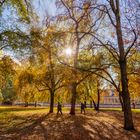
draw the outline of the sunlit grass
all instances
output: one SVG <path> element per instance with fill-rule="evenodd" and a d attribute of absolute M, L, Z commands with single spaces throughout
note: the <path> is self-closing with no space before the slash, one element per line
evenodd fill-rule
<path fill-rule="evenodd" d="M 122 111 L 122 109 L 120 108 L 100 108 L 100 110 L 105 111 Z"/>
<path fill-rule="evenodd" d="M 0 106 L 0 114 L 5 112 L 5 113 L 24 114 L 33 114 L 44 113 L 48 113 L 49 111 L 49 107 L 26 107 L 10 106 Z M 100 108 L 100 111 L 120 111 L 123 109 L 119 108 Z M 62 107 L 62 109 L 64 112 L 68 112 L 70 109 L 70 107 Z M 132 109 L 132 112 L 140 112 L 140 109 Z M 57 110 L 57 107 L 54 107 L 54 111 L 56 114 Z M 94 110 L 94 108 L 86 108 L 86 110 Z M 76 108 L 76 111 L 79 111 L 80 109 L 80 107 Z"/>
<path fill-rule="evenodd" d="M 120 108 L 100 108 L 101 111 L 122 111 L 122 109 Z M 132 112 L 140 113 L 140 109 L 132 109 Z"/>
<path fill-rule="evenodd" d="M 132 109 L 132 112 L 140 113 L 140 109 Z"/>

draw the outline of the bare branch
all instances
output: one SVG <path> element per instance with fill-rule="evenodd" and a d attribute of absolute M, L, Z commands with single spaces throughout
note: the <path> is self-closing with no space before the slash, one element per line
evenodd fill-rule
<path fill-rule="evenodd" d="M 135 29 L 133 28 L 131 23 L 129 19 L 126 17 L 132 29 L 133 35 L 134 33 L 134 38 L 131 44 L 126 51 L 125 56 L 126 58 L 128 54 L 131 50 L 131 49 L 134 45 L 138 38 L 138 34 L 137 36 Z"/>
<path fill-rule="evenodd" d="M 107 49 L 116 61 L 119 62 L 119 60 L 114 54 L 110 48 L 108 48 L 108 46 L 112 47 L 112 48 L 117 55 L 118 57 L 118 53 L 117 52 L 112 45 L 107 44 L 103 43 L 100 39 L 93 34 L 92 33 L 88 33 L 92 36 L 100 43 Z"/>
<path fill-rule="evenodd" d="M 70 10 L 70 7 L 62 0 L 61 1 L 63 5 L 67 10 L 70 17 L 76 24 L 77 22 L 75 18 L 74 15 L 73 16 Z"/>
<path fill-rule="evenodd" d="M 0 0 L 0 6 L 1 8 L 6 0 Z"/>

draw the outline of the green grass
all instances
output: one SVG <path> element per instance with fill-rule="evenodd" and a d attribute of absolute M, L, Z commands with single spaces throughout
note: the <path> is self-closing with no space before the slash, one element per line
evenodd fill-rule
<path fill-rule="evenodd" d="M 101 111 L 122 111 L 122 109 L 120 108 L 100 108 Z"/>
<path fill-rule="evenodd" d="M 23 114 L 27 114 L 25 113 L 29 114 L 28 113 L 32 114 L 36 113 L 34 114 L 39 113 L 48 113 L 49 111 L 49 107 L 25 107 L 9 106 L 0 106 L 0 114 L 5 112 L 6 113 L 13 113 L 15 114 L 19 112 Z M 100 111 L 121 111 L 121 108 L 100 108 Z M 69 107 L 63 107 L 62 110 L 67 113 L 70 109 Z M 140 113 L 140 109 L 132 109 L 132 112 L 135 112 Z M 54 112 L 57 112 L 57 107 L 54 107 Z M 86 108 L 86 110 L 95 110 L 92 108 Z M 76 108 L 76 111 L 80 111 L 80 108 Z"/>
<path fill-rule="evenodd" d="M 122 111 L 122 109 L 120 108 L 100 108 L 100 111 Z M 132 112 L 139 113 L 140 113 L 140 109 L 132 109 Z M 94 108 L 86 108 L 86 110 L 94 110 Z M 79 108 L 76 109 L 77 111 L 81 109 Z"/>
<path fill-rule="evenodd" d="M 122 111 L 122 109 L 120 108 L 100 108 L 101 111 Z M 139 113 L 140 113 L 140 109 L 132 109 L 132 112 Z"/>
<path fill-rule="evenodd" d="M 132 112 L 139 113 L 140 113 L 140 109 L 132 109 Z"/>

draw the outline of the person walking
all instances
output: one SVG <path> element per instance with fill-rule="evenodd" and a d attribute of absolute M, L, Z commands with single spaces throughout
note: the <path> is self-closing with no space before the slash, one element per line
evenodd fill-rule
<path fill-rule="evenodd" d="M 57 109 L 57 115 L 58 115 L 60 111 L 61 115 L 63 114 L 62 111 L 62 106 L 60 102 L 58 102 Z"/>
<path fill-rule="evenodd" d="M 83 103 L 81 103 L 81 115 L 83 111 L 85 115 L 85 104 Z"/>

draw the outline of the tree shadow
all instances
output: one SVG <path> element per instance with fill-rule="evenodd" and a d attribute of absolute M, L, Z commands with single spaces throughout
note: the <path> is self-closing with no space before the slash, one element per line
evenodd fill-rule
<path fill-rule="evenodd" d="M 90 113 L 85 115 L 79 114 L 72 116 L 68 114 L 59 115 L 53 114 L 49 114 L 43 115 L 40 117 L 34 120 L 35 121 L 29 120 L 30 124 L 19 129 L 19 127 L 10 129 L 0 137 L 3 140 L 11 139 L 16 140 L 26 140 L 30 139 L 39 140 L 115 140 L 119 139 L 128 140 L 139 140 L 140 138 L 140 132 L 138 131 L 127 131 L 122 128 L 122 124 L 120 124 L 120 121 L 111 119 L 109 120 L 108 118 L 111 114 L 99 112 L 101 113 L 97 113 L 95 112 L 91 115 Z M 116 117 L 114 114 L 114 118 Z M 21 125 L 20 123 L 19 126 Z"/>
<path fill-rule="evenodd" d="M 69 140 L 70 139 L 80 140 L 79 139 L 87 140 L 94 139 L 107 140 L 120 139 L 124 139 L 129 140 L 129 139 L 133 140 L 137 140 L 140 139 L 140 132 L 138 131 L 127 131 L 122 128 L 122 125 L 118 124 L 116 123 L 118 122 L 111 122 L 103 120 L 97 117 L 89 117 L 85 115 L 80 115 L 76 116 L 71 116 L 65 120 L 69 120 L 69 123 L 66 130 L 67 137 L 65 137 Z M 63 125 L 61 126 L 62 128 L 65 127 L 66 129 L 66 124 L 62 123 L 59 125 Z M 56 124 L 53 123 L 49 124 L 51 125 L 51 126 Z M 71 132 L 67 132 L 70 130 L 71 130 Z"/>
<path fill-rule="evenodd" d="M 41 122 L 45 120 L 47 117 L 48 115 L 49 117 L 49 113 L 44 115 L 43 115 L 36 119 L 34 119 L 34 115 L 33 115 L 28 119 L 21 123 L 19 123 L 18 122 L 17 127 L 12 127 L 7 130 L 5 131 L 7 132 L 2 132 L 2 134 L 0 134 L 1 136 L 0 135 L 0 140 L 5 140 L 9 139 L 14 140 L 20 140 L 21 138 L 23 139 L 25 138 L 26 140 L 26 135 L 29 135 L 34 133 L 34 129 L 39 126 L 40 126 L 41 130 L 42 128 L 41 134 L 43 131 L 44 137 L 45 140 L 47 139 L 46 135 L 47 131 L 45 129 L 41 124 Z M 16 118 L 18 119 L 21 117 Z"/>

